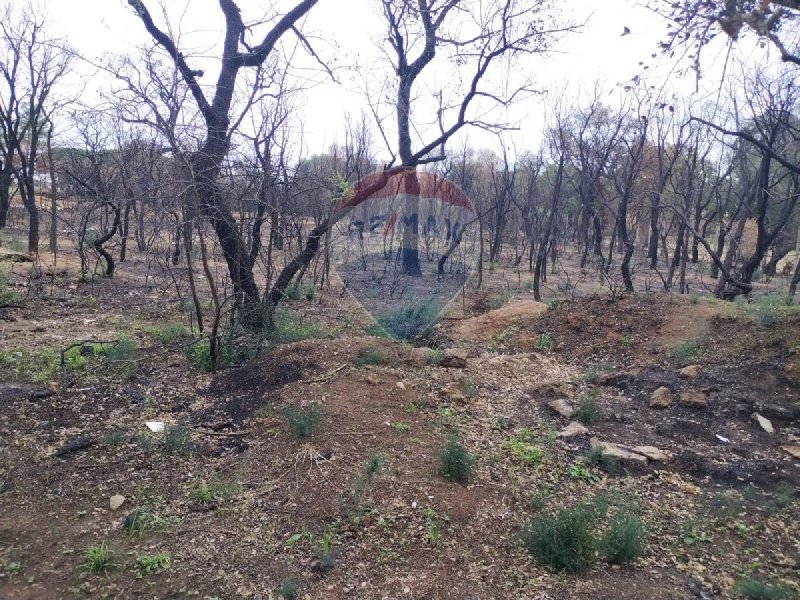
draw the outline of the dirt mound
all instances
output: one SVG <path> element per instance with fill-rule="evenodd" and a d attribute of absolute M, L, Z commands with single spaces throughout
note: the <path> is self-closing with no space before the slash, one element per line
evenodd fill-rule
<path fill-rule="evenodd" d="M 509 327 L 516 325 L 527 325 L 538 318 L 547 311 L 547 305 L 531 299 L 513 299 L 504 306 L 479 316 L 460 321 L 451 329 L 450 336 L 457 341 L 476 341 L 487 340 Z"/>

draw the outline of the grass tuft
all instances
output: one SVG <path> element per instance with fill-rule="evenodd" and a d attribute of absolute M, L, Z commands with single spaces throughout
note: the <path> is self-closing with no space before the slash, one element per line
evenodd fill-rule
<path fill-rule="evenodd" d="M 476 457 L 468 452 L 459 439 L 458 435 L 454 434 L 448 436 L 442 449 L 440 457 L 440 474 L 448 480 L 464 484 L 468 483 L 472 479 Z"/>

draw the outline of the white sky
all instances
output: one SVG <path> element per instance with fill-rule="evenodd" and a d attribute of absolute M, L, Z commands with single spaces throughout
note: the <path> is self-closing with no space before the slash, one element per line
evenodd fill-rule
<path fill-rule="evenodd" d="M 680 97 L 715 98 L 726 49 L 721 45 L 705 54 L 706 76 L 699 92 L 695 92 L 695 77 L 677 78 L 671 62 L 661 56 L 651 59 L 666 31 L 666 23 L 637 0 L 562 0 L 564 15 L 572 15 L 575 21 L 589 20 L 579 33 L 569 34 L 549 57 L 533 57 L 528 67 L 537 88 L 547 90 L 551 97 L 566 94 L 573 98 L 599 81 L 609 94 L 609 103 L 618 102 L 622 92 L 618 86 L 627 82 L 636 74 L 646 74 L 649 83 L 659 89 L 674 90 Z M 320 55 L 340 67 L 359 64 L 361 73 L 378 72 L 380 77 L 391 76 L 378 48 L 385 31 L 380 15 L 377 0 L 319 0 L 302 29 L 316 36 L 314 44 Z M 83 55 L 96 60 L 106 53 L 126 53 L 150 41 L 141 23 L 124 0 L 38 0 L 47 12 L 53 33 L 64 37 Z M 304 143 L 312 153 L 323 151 L 334 141 L 341 140 L 345 112 L 358 116 L 365 107 L 364 76 L 343 69 L 338 85 L 317 75 L 321 83 L 305 91 L 299 106 L 298 122 L 302 123 Z M 214 45 L 221 40 L 222 16 L 216 0 L 165 0 L 173 27 L 181 32 L 186 55 L 196 54 L 191 65 L 204 68 L 202 54 L 213 55 Z M 547 100 L 539 97 L 525 100 L 513 108 L 506 118 L 518 124 L 520 131 L 507 134 L 507 143 L 519 150 L 535 150 L 539 145 Z M 239 0 L 245 20 L 259 18 L 272 3 L 267 0 Z M 484 132 L 473 130 L 468 133 L 472 146 L 498 148 L 497 139 Z M 756 64 L 767 60 L 766 51 L 757 49 L 753 43 L 736 50 L 748 61 Z M 155 0 L 144 0 L 162 29 L 166 23 Z M 625 26 L 630 27 L 631 35 L 620 36 Z M 203 80 L 210 83 L 214 78 L 207 75 Z M 645 72 L 640 61 L 650 66 Z"/>

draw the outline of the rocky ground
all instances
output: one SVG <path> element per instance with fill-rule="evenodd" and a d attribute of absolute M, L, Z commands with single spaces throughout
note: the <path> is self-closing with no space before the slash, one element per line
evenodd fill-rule
<path fill-rule="evenodd" d="M 131 279 L 62 287 L 0 312 L 0 597 L 5 598 L 354 598 L 744 598 L 743 576 L 791 596 L 800 592 L 800 533 L 797 491 L 800 480 L 800 356 L 797 344 L 800 316 L 794 309 L 726 304 L 708 299 L 646 294 L 616 299 L 596 295 L 545 307 L 519 293 L 500 309 L 469 317 L 455 310 L 418 346 L 367 335 L 375 330 L 339 290 L 290 303 L 283 338 L 260 355 L 209 374 L 198 369 L 190 344 L 171 323 L 188 322 L 178 302 Z M 578 575 L 557 571 L 534 559 L 519 540 L 530 520 L 598 496 L 635 507 L 646 528 L 646 551 L 630 564 L 612 565 L 599 559 Z M 473 477 L 465 485 L 440 476 L 441 447 L 455 432 L 475 461 Z M 284 407 L 318 406 L 312 434 L 298 441 L 290 431 Z M 67 352 L 62 368 L 59 351 L 82 340 L 117 341 L 124 336 L 135 350 L 113 353 L 86 342 Z M 483 295 L 473 292 L 463 306 L 480 305 Z M 151 432 L 146 422 L 165 423 L 166 432 Z"/>

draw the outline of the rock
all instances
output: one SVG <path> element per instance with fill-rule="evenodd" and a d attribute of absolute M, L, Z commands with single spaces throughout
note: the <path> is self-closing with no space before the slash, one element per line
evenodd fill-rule
<path fill-rule="evenodd" d="M 689 379 L 695 379 L 699 374 L 701 370 L 700 365 L 689 365 L 679 370 L 678 373 L 683 377 Z"/>
<path fill-rule="evenodd" d="M 456 383 L 453 383 L 439 391 L 439 395 L 446 399 L 450 401 L 458 402 L 462 402 L 466 400 L 466 398 L 462 390 L 460 385 Z"/>
<path fill-rule="evenodd" d="M 575 410 L 569 402 L 564 399 L 556 399 L 548 402 L 548 406 L 555 412 L 560 415 L 564 417 L 569 418 L 574 414 Z"/>
<path fill-rule="evenodd" d="M 586 435 L 590 431 L 586 427 L 579 423 L 573 421 L 568 424 L 558 435 L 562 438 L 569 438 L 582 435 Z"/>
<path fill-rule="evenodd" d="M 366 382 L 370 384 L 371 385 L 377 385 L 381 383 L 381 379 L 374 375 L 368 375 L 366 378 Z"/>
<path fill-rule="evenodd" d="M 409 360 L 413 365 L 420 366 L 424 366 L 430 364 L 433 353 L 432 349 L 427 347 L 413 347 L 409 353 Z"/>
<path fill-rule="evenodd" d="M 109 505 L 112 510 L 116 510 L 120 508 L 127 498 L 119 494 L 116 494 L 110 498 Z"/>
<path fill-rule="evenodd" d="M 464 369 L 467 365 L 467 355 L 466 351 L 457 349 L 447 349 L 439 365 L 446 368 L 451 368 Z"/>
<path fill-rule="evenodd" d="M 628 462 L 646 465 L 648 460 L 646 456 L 631 451 L 620 445 L 608 442 L 602 442 L 594 437 L 589 441 L 592 449 L 601 448 L 603 455 L 615 458 L 623 462 Z"/>
<path fill-rule="evenodd" d="M 668 408 L 672 403 L 672 392 L 668 387 L 662 386 L 654 391 L 651 396 L 649 406 L 652 408 Z"/>
<path fill-rule="evenodd" d="M 681 393 L 679 397 L 679 402 L 681 405 L 693 408 L 704 408 L 708 407 L 707 394 L 700 391 L 687 391 Z"/>
<path fill-rule="evenodd" d="M 88 435 L 83 435 L 76 438 L 71 439 L 67 441 L 55 451 L 55 456 L 62 457 L 74 452 L 87 448 L 94 443 L 94 439 Z"/>
<path fill-rule="evenodd" d="M 774 433 L 774 428 L 772 424 L 768 419 L 757 413 L 753 413 L 753 417 L 758 423 L 761 428 L 765 431 L 769 433 Z"/>
<path fill-rule="evenodd" d="M 630 449 L 636 453 L 644 456 L 650 460 L 657 461 L 667 461 L 671 457 L 669 453 L 653 446 L 637 446 Z"/>
<path fill-rule="evenodd" d="M 401 381 L 398 381 L 395 386 L 402 390 L 405 390 L 406 388 L 405 383 Z"/>
<path fill-rule="evenodd" d="M 781 448 L 787 453 L 794 458 L 800 459 L 800 446 L 792 445 L 783 445 Z"/>

